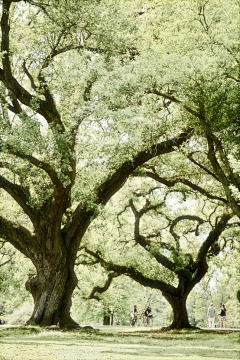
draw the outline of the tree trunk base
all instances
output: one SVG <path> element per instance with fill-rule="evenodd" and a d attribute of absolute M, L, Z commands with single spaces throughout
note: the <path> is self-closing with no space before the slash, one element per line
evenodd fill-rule
<path fill-rule="evenodd" d="M 171 326 L 161 328 L 161 330 L 165 331 L 176 330 L 185 330 L 183 329 L 192 330 L 198 330 L 201 328 L 188 324 L 190 325 L 184 326 L 178 326 L 174 324 L 169 325 Z"/>
<path fill-rule="evenodd" d="M 38 326 L 47 330 L 58 331 L 72 331 L 77 330 L 92 331 L 96 331 L 94 332 L 100 331 L 95 329 L 91 326 L 85 325 L 87 326 L 81 326 L 77 323 L 73 321 L 73 320 L 67 323 L 63 326 L 61 327 L 57 325 L 48 325 L 48 326 L 40 324 L 37 324 L 30 320 L 24 325 L 24 328 L 28 329 L 29 326 Z"/>
<path fill-rule="evenodd" d="M 60 322 L 55 323 L 57 324 L 52 324 L 47 322 L 43 320 L 42 322 L 38 323 L 34 321 L 30 318 L 26 323 L 26 325 L 39 326 L 43 328 L 56 329 L 54 330 L 60 329 L 58 330 L 64 329 L 73 330 L 82 328 L 79 324 L 72 319 L 61 324 Z"/>

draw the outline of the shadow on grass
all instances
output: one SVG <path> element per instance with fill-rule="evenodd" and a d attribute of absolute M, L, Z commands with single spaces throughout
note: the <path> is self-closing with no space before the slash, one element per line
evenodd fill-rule
<path fill-rule="evenodd" d="M 10 360 L 14 359 L 18 360 L 69 359 L 86 359 L 97 360 L 101 359 L 132 360 L 154 360 L 161 359 L 170 360 L 174 359 L 209 360 L 221 360 L 238 359 L 240 347 L 238 346 L 239 334 L 230 330 L 225 332 L 205 330 L 179 330 L 161 331 L 161 329 L 142 330 L 138 329 L 131 331 L 127 328 L 117 329 L 107 329 L 103 328 L 96 331 L 87 331 L 83 329 L 68 331 L 53 330 L 36 327 L 25 327 L 23 328 L 12 328 L 0 329 L 0 333 L 2 346 L 2 357 L 0 360 Z"/>

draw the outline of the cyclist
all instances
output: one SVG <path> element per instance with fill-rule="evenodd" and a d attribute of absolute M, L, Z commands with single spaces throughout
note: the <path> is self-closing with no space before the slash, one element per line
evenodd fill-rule
<path fill-rule="evenodd" d="M 144 315 L 145 313 L 146 324 L 149 324 L 149 319 L 152 318 L 151 307 L 149 306 L 148 305 L 147 310 L 146 308 Z"/>
<path fill-rule="evenodd" d="M 131 313 L 131 325 L 136 325 L 137 319 L 137 317 L 139 313 L 137 306 L 138 305 L 134 305 L 133 309 Z"/>

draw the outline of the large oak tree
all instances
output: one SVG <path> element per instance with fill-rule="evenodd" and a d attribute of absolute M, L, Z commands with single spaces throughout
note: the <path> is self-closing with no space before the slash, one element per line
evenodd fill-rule
<path fill-rule="evenodd" d="M 187 3 L 184 10 L 180 2 L 173 2 L 173 6 L 165 6 L 161 3 L 166 13 L 150 9 L 144 20 L 149 26 L 154 16 L 155 24 L 147 34 L 148 38 L 138 63 L 139 71 L 143 85 L 141 89 L 152 106 L 152 111 L 156 113 L 161 106 L 166 108 L 166 118 L 171 117 L 180 125 L 186 122 L 196 130 L 191 140 L 177 155 L 162 157 L 160 162 L 153 160 L 133 173 L 138 176 L 149 177 L 163 186 L 171 188 L 173 192 L 194 193 L 196 197 L 203 196 L 209 205 L 215 200 L 239 218 L 240 213 L 239 142 L 239 44 L 237 27 L 239 10 L 239 4 L 235 1 L 227 3 L 221 2 L 196 1 Z M 135 243 L 151 253 L 157 262 L 177 275 L 179 279 L 176 287 L 165 281 L 167 277 L 161 281 L 161 266 L 154 277 L 143 274 L 141 268 L 137 271 L 137 265 L 129 266 L 130 262 L 123 266 L 125 260 L 110 259 L 106 254 L 92 253 L 105 268 L 113 271 L 113 275 L 119 273 L 124 273 L 145 285 L 159 288 L 172 305 L 174 314 L 173 327 L 189 326 L 186 310 L 186 298 L 193 287 L 207 272 L 209 254 L 219 254 L 220 249 L 217 244 L 221 233 L 227 225 L 227 221 L 224 223 L 216 221 L 216 228 L 211 231 L 187 267 L 189 271 L 188 276 L 184 270 L 191 256 L 183 251 L 176 263 L 169 263 L 169 257 L 165 257 L 165 252 L 181 254 L 176 247 L 160 241 L 154 243 L 148 242 L 139 229 L 139 222 L 145 212 L 144 208 L 139 211 L 135 209 Z M 199 216 L 191 212 L 170 221 L 177 223 L 184 220 L 202 221 Z M 145 141 L 150 143 L 155 136 L 154 132 L 150 135 L 145 127 Z M 138 88 L 140 79 L 131 86 Z M 118 251 L 126 258 L 126 254 L 122 249 Z M 151 52 L 151 62 L 148 60 Z M 109 234 L 104 233 L 107 239 Z M 215 252 L 211 249 L 216 246 Z M 145 64 L 151 64 L 150 68 Z M 178 240 L 177 234 L 174 240 Z"/>
<path fill-rule="evenodd" d="M 207 273 L 209 262 L 227 248 L 232 246 L 233 238 L 233 233 L 239 231 L 239 222 L 230 215 L 224 206 L 225 201 L 219 197 L 217 201 L 196 192 L 180 186 L 172 189 L 171 183 L 167 186 L 158 181 L 144 181 L 138 182 L 132 181 L 124 186 L 123 190 L 112 199 L 106 208 L 107 212 L 102 214 L 102 220 L 98 219 L 85 240 L 84 251 L 80 257 L 84 263 L 91 263 L 92 256 L 108 273 L 107 281 L 103 287 L 96 286 L 90 294 L 90 298 L 98 296 L 109 288 L 113 279 L 117 276 L 124 274 L 145 286 L 159 290 L 173 308 L 173 321 L 169 328 L 186 328 L 190 327 L 186 304 L 188 295 Z M 122 210 L 117 209 L 116 203 L 121 204 Z"/>
<path fill-rule="evenodd" d="M 192 136 L 194 127 L 197 140 L 196 154 L 189 154 L 188 159 L 218 182 L 220 188 L 224 190 L 226 201 L 234 213 L 239 215 L 239 204 L 238 200 L 239 180 L 237 172 L 238 150 L 228 133 L 237 134 L 238 128 L 236 124 L 237 104 L 238 67 L 236 18 L 231 17 L 237 8 L 237 2 L 233 0 L 226 6 L 222 2 L 189 1 L 188 6 L 182 1 L 138 1 L 116 1 L 112 0 L 92 1 L 71 0 L 21 1 L 3 0 L 1 16 L 1 55 L 2 65 L 0 69 L 1 123 L 1 172 L 0 185 L 10 204 L 12 198 L 23 212 L 18 218 L 4 206 L 0 216 L 0 236 L 11 243 L 31 260 L 36 268 L 36 274 L 28 279 L 26 286 L 33 296 L 35 305 L 31 320 L 41 325 L 58 324 L 66 326 L 74 323 L 69 314 L 72 293 L 77 283 L 74 267 L 78 249 L 87 228 L 108 201 L 122 186 L 126 180 L 135 170 L 154 157 L 175 151 Z M 228 38 L 219 36 L 217 32 L 223 33 L 222 28 L 228 28 Z M 203 155 L 198 160 L 197 155 L 200 148 Z M 224 5 L 225 10 L 219 16 L 219 10 Z M 225 153 L 231 151 L 231 160 Z"/>
<path fill-rule="evenodd" d="M 34 309 L 30 321 L 43 325 L 76 326 L 70 316 L 71 298 L 77 283 L 74 267 L 77 254 L 84 233 L 101 208 L 122 185 L 135 169 L 153 157 L 173 151 L 184 143 L 191 135 L 191 130 L 176 130 L 173 136 L 165 136 L 159 131 L 158 139 L 149 147 L 141 139 L 141 128 L 137 129 L 137 124 L 147 122 L 154 127 L 154 121 L 147 115 L 147 110 L 128 99 L 129 94 L 122 90 L 113 102 L 110 95 L 115 91 L 115 86 L 124 68 L 131 73 L 127 68 L 137 55 L 135 40 L 137 28 L 136 23 L 139 14 L 132 6 L 132 0 L 126 8 L 126 2 L 104 1 L 47 1 L 43 3 L 36 1 L 15 1 L 3 0 L 1 15 L 1 55 L 2 65 L 0 69 L 1 91 L 1 136 L 0 140 L 1 158 L 1 171 L 0 184 L 2 191 L 8 195 L 7 200 L 3 203 L 0 218 L 0 235 L 32 261 L 36 269 L 36 274 L 30 274 L 26 286 L 34 299 Z M 16 202 L 25 216 L 7 211 L 12 199 Z"/>

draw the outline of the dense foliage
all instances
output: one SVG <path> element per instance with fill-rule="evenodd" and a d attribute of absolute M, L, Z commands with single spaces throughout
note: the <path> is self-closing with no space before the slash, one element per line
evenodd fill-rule
<path fill-rule="evenodd" d="M 238 40 L 239 2 L 219 0 L 169 1 L 95 0 L 50 0 L 42 1 L 1 0 L 1 47 L 0 90 L 1 111 L 0 122 L 0 191 L 4 199 L 0 215 L 0 237 L 8 242 L 33 262 L 36 272 L 29 275 L 26 287 L 34 298 L 34 309 L 30 320 L 42 325 L 57 324 L 64 326 L 76 325 L 70 316 L 71 298 L 77 283 L 75 264 L 86 230 L 114 194 L 118 192 L 131 175 L 144 178 L 148 177 L 170 188 L 201 194 L 206 201 L 211 200 L 218 216 L 215 225 L 211 224 L 217 244 L 221 232 L 240 214 L 239 142 L 239 45 Z M 14 211 L 8 211 L 13 204 Z"/>

